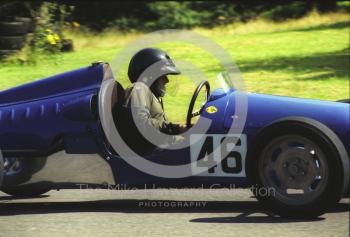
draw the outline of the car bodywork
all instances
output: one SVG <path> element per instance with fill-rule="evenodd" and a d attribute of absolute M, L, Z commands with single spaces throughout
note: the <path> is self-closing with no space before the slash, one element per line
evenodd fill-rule
<path fill-rule="evenodd" d="M 245 174 L 245 163 L 246 157 L 243 157 L 242 171 L 239 175 L 227 176 L 206 176 L 196 175 L 180 178 L 166 178 L 158 177 L 142 172 L 129 164 L 119 157 L 118 152 L 112 149 L 101 124 L 101 119 L 98 112 L 101 105 L 101 87 L 106 80 L 114 80 L 110 67 L 105 63 L 95 63 L 90 66 L 30 83 L 0 92 L 0 147 L 4 157 L 20 157 L 35 163 L 35 167 L 29 171 L 23 179 L 4 178 L 3 187 L 33 187 L 37 185 L 54 189 L 65 188 L 78 188 L 82 185 L 117 185 L 125 187 L 142 187 L 154 185 L 158 187 L 224 187 L 234 184 L 238 186 L 247 187 L 249 182 Z M 334 144 L 339 152 L 343 163 L 344 180 L 343 184 L 343 193 L 348 187 L 350 143 L 350 117 L 349 104 L 343 103 L 250 93 L 245 93 L 248 105 L 247 118 L 242 132 L 245 137 L 246 152 L 253 148 L 259 136 L 279 123 L 287 123 L 294 121 L 310 124 L 332 135 L 335 140 Z M 200 118 L 206 118 L 212 121 L 206 134 L 227 134 L 232 125 L 235 112 L 236 90 L 225 91 L 221 89 L 215 89 L 201 111 Z M 148 156 L 143 158 L 160 164 L 173 165 L 187 164 L 191 162 L 191 147 L 178 150 L 170 150 L 166 152 Z M 216 108 L 215 113 L 209 113 L 207 109 L 212 106 Z M 117 92 L 114 92 L 115 100 L 118 100 Z"/>

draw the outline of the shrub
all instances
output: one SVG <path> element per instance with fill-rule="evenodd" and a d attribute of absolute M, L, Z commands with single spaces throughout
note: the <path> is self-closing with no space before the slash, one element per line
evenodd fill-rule
<path fill-rule="evenodd" d="M 305 2 L 301 2 L 297 1 L 299 2 L 294 2 L 290 4 L 284 5 L 279 5 L 269 10 L 263 11 L 261 14 L 262 17 L 265 18 L 275 21 L 282 21 L 291 18 L 296 18 L 304 16 L 308 11 L 310 6 Z"/>
<path fill-rule="evenodd" d="M 30 41 L 30 49 L 32 52 L 47 53 L 57 53 L 61 51 L 63 43 L 65 38 L 63 34 L 63 28 L 65 24 L 65 20 L 70 13 L 70 9 L 65 5 L 60 5 L 56 3 L 48 2 L 44 2 L 40 7 L 35 16 L 36 20 L 36 27 L 33 35 Z"/>
<path fill-rule="evenodd" d="M 135 30 L 144 31 L 150 31 L 169 28 L 183 28 L 187 29 L 199 26 L 210 27 L 227 24 L 239 21 L 245 22 L 251 19 L 261 16 L 276 21 L 282 21 L 286 19 L 301 17 L 313 8 L 321 10 L 322 7 L 328 9 L 334 9 L 334 0 L 317 0 L 313 1 L 275 0 L 268 1 L 254 0 L 246 1 L 242 0 L 228 1 L 187 1 L 183 2 L 167 1 L 137 2 L 132 1 L 122 2 L 106 2 L 94 0 L 95 1 L 84 1 L 71 3 L 76 6 L 73 16 L 75 20 L 79 21 L 82 25 L 94 31 L 100 32 L 108 28 L 116 28 L 122 31 L 131 31 Z"/>
<path fill-rule="evenodd" d="M 190 8 L 190 2 L 175 2 L 172 1 L 168 2 L 163 2 L 149 3 L 149 7 L 152 12 L 157 15 L 157 29 L 172 28 L 189 28 L 200 25 L 203 18 L 206 18 L 199 12 L 195 11 Z"/>

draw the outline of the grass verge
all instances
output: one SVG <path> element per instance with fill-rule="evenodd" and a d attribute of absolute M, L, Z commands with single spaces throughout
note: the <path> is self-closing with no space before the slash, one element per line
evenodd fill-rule
<path fill-rule="evenodd" d="M 260 19 L 244 24 L 235 24 L 228 26 L 211 29 L 193 29 L 197 32 L 211 39 L 227 51 L 232 57 L 240 69 L 244 80 L 246 89 L 253 92 L 308 98 L 328 100 L 335 100 L 349 98 L 349 13 L 341 12 L 321 15 L 313 11 L 311 14 L 301 19 L 275 23 Z M 103 61 L 112 62 L 120 50 L 128 44 L 143 34 L 141 33 L 123 34 L 119 32 L 108 31 L 98 35 L 67 32 L 70 38 L 74 39 L 75 47 L 74 52 L 51 56 L 38 56 L 37 64 L 29 64 L 17 59 L 9 59 L 0 63 L 0 90 L 55 74 L 85 66 L 94 61 Z M 158 45 L 169 53 L 178 62 L 185 59 L 189 65 L 193 65 L 203 72 L 204 76 L 214 83 L 216 74 L 223 70 L 221 65 L 209 54 L 197 46 L 184 43 L 167 43 Z M 170 76 L 169 93 L 165 99 L 165 106 L 170 119 L 179 122 L 184 122 L 190 98 L 196 86 L 188 75 L 176 76 Z M 115 76 L 125 87 L 129 84 L 126 71 L 128 63 L 127 60 Z M 193 78 L 199 80 L 203 78 Z"/>

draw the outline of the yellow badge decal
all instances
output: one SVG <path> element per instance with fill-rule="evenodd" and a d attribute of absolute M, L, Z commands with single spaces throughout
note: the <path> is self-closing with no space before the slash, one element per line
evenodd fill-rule
<path fill-rule="evenodd" d="M 206 108 L 206 112 L 210 114 L 216 113 L 218 110 L 215 106 L 208 106 L 210 107 Z"/>

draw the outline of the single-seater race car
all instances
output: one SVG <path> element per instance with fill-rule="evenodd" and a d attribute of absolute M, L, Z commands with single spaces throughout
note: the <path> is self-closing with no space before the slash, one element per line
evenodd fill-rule
<path fill-rule="evenodd" d="M 173 166 L 189 164 L 189 175 L 182 177 L 167 177 L 150 173 L 132 165 L 113 148 L 106 134 L 112 131 L 104 131 L 104 116 L 110 116 L 116 107 L 120 106 L 123 95 L 123 87 L 114 79 L 110 66 L 106 63 L 94 63 L 90 66 L 53 76 L 0 92 L 0 186 L 2 191 L 13 196 L 31 196 L 40 195 L 52 189 L 69 189 L 89 187 L 122 188 L 222 188 L 235 187 L 250 188 L 258 200 L 270 211 L 284 217 L 312 217 L 320 215 L 328 210 L 349 193 L 350 113 L 349 101 L 333 102 L 240 92 L 222 75 L 217 80 L 222 80 L 223 88 L 217 88 L 211 92 L 208 80 L 199 84 L 192 98 L 186 121 L 190 126 L 192 117 L 199 115 L 198 123 L 203 119 L 210 120 L 210 125 L 204 134 L 191 134 L 191 139 L 201 136 L 196 143 L 181 149 L 165 149 L 141 158 L 160 165 Z M 243 93 L 246 97 L 247 108 L 245 122 L 242 128 L 235 123 L 237 106 L 237 93 Z M 202 88 L 207 94 L 206 101 L 198 112 L 193 112 L 193 106 Z M 113 97 L 110 104 L 106 104 L 106 91 L 110 91 Z M 220 149 L 226 151 L 228 155 L 220 158 Z M 118 114 L 113 114 L 114 121 L 118 125 Z"/>

